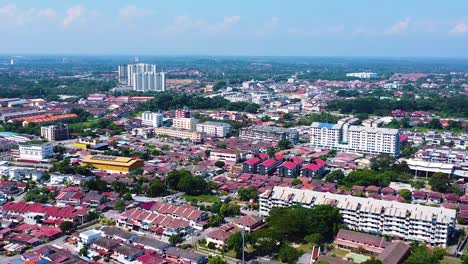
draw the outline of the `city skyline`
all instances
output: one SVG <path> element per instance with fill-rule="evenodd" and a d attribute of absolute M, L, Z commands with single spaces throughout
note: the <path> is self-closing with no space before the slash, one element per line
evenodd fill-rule
<path fill-rule="evenodd" d="M 0 32 L 7 40 L 0 44 L 0 52 L 10 54 L 137 54 L 171 55 L 274 56 L 337 56 L 402 57 L 468 57 L 468 18 L 466 12 L 468 3 L 463 1 L 451 1 L 450 5 L 434 1 L 393 1 L 375 6 L 372 1 L 366 0 L 348 2 L 300 1 L 287 5 L 282 1 L 241 1 L 222 3 L 215 1 L 196 2 L 192 1 L 163 2 L 155 1 L 138 1 L 131 3 L 124 1 L 65 1 L 48 0 L 39 2 L 31 1 L 14 2 L 0 0 Z"/>

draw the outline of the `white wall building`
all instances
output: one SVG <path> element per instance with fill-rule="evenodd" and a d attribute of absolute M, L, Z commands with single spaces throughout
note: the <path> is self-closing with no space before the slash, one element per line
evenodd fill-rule
<path fill-rule="evenodd" d="M 196 131 L 196 127 L 199 122 L 199 120 L 195 118 L 174 118 L 173 121 L 173 127 L 179 129 L 183 129 L 192 131 Z"/>
<path fill-rule="evenodd" d="M 209 121 L 204 123 L 196 125 L 196 130 L 199 132 L 204 133 L 209 136 L 223 138 L 227 136 L 227 135 L 231 130 L 231 125 L 227 124 L 228 123 L 216 122 Z"/>
<path fill-rule="evenodd" d="M 19 151 L 20 155 L 19 158 L 21 159 L 37 161 L 41 161 L 50 158 L 54 155 L 53 149 L 53 145 L 49 143 L 38 142 L 34 142 L 33 141 L 22 144 L 19 145 Z"/>
<path fill-rule="evenodd" d="M 354 77 L 363 79 L 376 78 L 378 77 L 378 75 L 377 73 L 369 72 L 358 72 L 356 73 L 347 73 L 346 76 L 349 77 Z"/>
<path fill-rule="evenodd" d="M 349 123 L 337 124 L 322 123 L 314 122 L 311 126 L 311 144 L 315 147 L 333 149 L 340 151 L 353 152 L 371 154 L 377 154 L 384 153 L 394 156 L 398 156 L 400 152 L 400 131 L 396 129 L 377 128 L 360 126 L 349 125 Z"/>
<path fill-rule="evenodd" d="M 118 65 L 118 79 L 119 83 L 124 84 L 130 87 L 137 91 L 165 91 L 166 89 L 165 73 L 163 72 L 158 73 L 156 65 L 152 64 L 136 63 L 138 64 Z"/>
<path fill-rule="evenodd" d="M 270 210 L 274 207 L 286 207 L 294 205 L 299 205 L 310 208 L 316 205 L 331 205 L 339 209 L 343 219 L 343 223 L 349 228 L 354 230 L 397 237 L 409 240 L 421 241 L 436 246 L 446 247 L 449 236 L 456 225 L 456 210 L 439 207 L 434 207 L 390 201 L 321 192 L 276 186 L 273 190 L 262 193 L 259 197 L 261 215 L 268 215 Z"/>
<path fill-rule="evenodd" d="M 67 124 L 57 124 L 59 125 L 55 125 L 45 126 L 41 127 L 41 137 L 49 141 L 52 141 L 65 140 L 69 139 L 69 129 Z"/>
<path fill-rule="evenodd" d="M 157 113 L 148 111 L 144 111 L 142 114 L 142 124 L 145 125 L 155 127 L 161 127 L 163 124 L 163 114 L 161 113 Z"/>

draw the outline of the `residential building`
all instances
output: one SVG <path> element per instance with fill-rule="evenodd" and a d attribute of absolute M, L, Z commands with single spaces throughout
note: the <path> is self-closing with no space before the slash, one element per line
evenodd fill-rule
<path fill-rule="evenodd" d="M 268 159 L 258 165 L 258 174 L 265 175 L 271 175 L 275 172 L 276 168 L 283 162 L 280 160 L 272 159 Z"/>
<path fill-rule="evenodd" d="M 357 72 L 355 73 L 347 73 L 346 76 L 349 77 L 354 77 L 362 79 L 377 78 L 378 76 L 378 74 L 377 73 L 369 72 Z"/>
<path fill-rule="evenodd" d="M 204 123 L 196 125 L 196 129 L 198 132 L 205 133 L 207 136 L 214 137 L 224 138 L 225 137 L 230 133 L 231 129 L 231 125 L 226 123 L 209 121 Z"/>
<path fill-rule="evenodd" d="M 239 138 L 243 139 L 256 140 L 262 140 L 276 142 L 283 140 L 289 140 L 293 144 L 297 144 L 299 139 L 299 135 L 297 129 L 266 126 L 253 125 L 253 126 L 241 129 L 240 131 Z"/>
<path fill-rule="evenodd" d="M 258 171 L 258 166 L 262 161 L 262 160 L 256 157 L 253 157 L 244 162 L 242 166 L 244 174 L 245 173 L 249 173 L 256 174 Z"/>
<path fill-rule="evenodd" d="M 161 72 L 162 73 L 150 72 L 144 72 L 142 73 L 137 73 L 133 75 L 133 80 L 134 84 L 133 89 L 136 91 L 165 91 L 166 89 L 165 73 Z"/>
<path fill-rule="evenodd" d="M 19 144 L 19 160 L 33 161 L 37 162 L 46 160 L 54 156 L 53 146 L 52 144 L 41 141 L 30 141 L 23 143 Z"/>
<path fill-rule="evenodd" d="M 147 111 L 144 111 L 142 114 L 142 124 L 145 125 L 155 127 L 161 127 L 163 124 L 163 114 L 159 112 L 159 113 Z"/>
<path fill-rule="evenodd" d="M 69 139 L 69 132 L 68 125 L 66 124 L 60 124 L 58 125 L 53 125 L 41 127 L 41 137 L 49 141 L 54 141 L 65 140 Z"/>
<path fill-rule="evenodd" d="M 136 63 L 138 64 L 132 64 L 126 65 L 127 67 L 127 85 L 133 87 L 135 86 L 135 74 L 151 72 L 151 73 L 155 73 L 157 72 L 156 67 L 156 65 L 140 63 Z"/>
<path fill-rule="evenodd" d="M 371 154 L 388 154 L 397 157 L 400 153 L 400 131 L 397 129 L 377 128 L 351 125 L 348 123 L 335 124 L 314 122 L 311 126 L 311 143 L 314 147 L 332 149 L 345 152 L 353 152 Z"/>
<path fill-rule="evenodd" d="M 206 235 L 206 240 L 207 244 L 209 243 L 213 243 L 217 248 L 221 248 L 226 245 L 226 242 L 229 237 L 234 234 L 242 230 L 235 224 L 233 223 L 228 223 L 212 231 Z"/>
<path fill-rule="evenodd" d="M 391 201 L 380 200 L 323 192 L 296 189 L 288 187 L 282 187 L 276 186 L 270 191 L 266 191 L 259 196 L 260 212 L 261 215 L 268 215 L 270 210 L 274 207 L 285 207 L 295 205 L 301 205 L 309 208 L 318 205 L 324 204 L 333 206 L 339 209 L 343 219 L 343 223 L 348 229 L 359 231 L 396 237 L 407 240 L 412 240 L 419 241 L 436 246 L 444 247 L 447 246 L 447 242 L 455 227 L 457 214 L 456 210 L 439 207 L 433 207 L 416 204 L 410 204 Z"/>
<path fill-rule="evenodd" d="M 189 110 L 185 109 L 179 109 L 175 111 L 175 117 L 178 118 L 190 118 L 191 116 L 191 114 Z"/>
<path fill-rule="evenodd" d="M 209 159 L 212 160 L 218 161 L 218 160 L 232 163 L 236 163 L 240 160 L 240 156 L 239 151 L 235 150 L 223 149 L 215 149 L 217 150 L 212 150 L 210 153 Z"/>
<path fill-rule="evenodd" d="M 202 142 L 203 140 L 203 134 L 199 132 L 182 129 L 173 128 L 165 128 L 161 127 L 159 128 L 155 128 L 155 130 L 154 131 L 156 135 L 162 136 L 175 137 L 175 138 L 188 139 L 192 140 L 194 142 Z"/>
<path fill-rule="evenodd" d="M 199 122 L 199 120 L 195 118 L 176 118 L 174 119 L 173 120 L 173 126 L 171 127 L 178 129 L 183 129 L 191 131 L 196 131 L 197 129 L 197 125 Z"/>
<path fill-rule="evenodd" d="M 136 159 L 125 157 L 112 156 L 100 155 L 87 155 L 82 161 L 83 166 L 90 165 L 97 169 L 109 172 L 122 173 L 130 173 L 143 166 L 144 164 L 143 160 Z"/>
<path fill-rule="evenodd" d="M 294 178 L 295 177 L 299 176 L 301 164 L 298 164 L 291 161 L 286 161 L 279 165 L 278 168 L 278 173 L 280 177 Z"/>
<path fill-rule="evenodd" d="M 166 250 L 165 255 L 166 253 L 166 259 L 168 260 L 172 263 L 177 263 L 196 264 L 202 264 L 207 262 L 208 261 L 207 257 L 194 251 L 191 251 L 183 249 L 176 247 L 171 247 Z"/>

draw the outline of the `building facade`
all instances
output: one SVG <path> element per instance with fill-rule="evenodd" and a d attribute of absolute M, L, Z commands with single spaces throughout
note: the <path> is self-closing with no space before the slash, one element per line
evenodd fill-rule
<path fill-rule="evenodd" d="M 183 129 L 191 131 L 196 131 L 197 125 L 199 122 L 199 120 L 194 118 L 174 118 L 173 121 L 173 128 L 179 129 Z"/>
<path fill-rule="evenodd" d="M 192 131 L 183 129 L 171 128 L 166 128 L 160 127 L 162 128 L 155 128 L 154 133 L 155 131 L 155 134 L 160 136 L 163 135 L 170 137 L 172 137 L 184 139 L 189 139 L 193 141 L 194 142 L 201 142 L 203 139 L 202 133 L 196 131 Z"/>
<path fill-rule="evenodd" d="M 457 214 L 455 210 L 442 207 L 434 207 L 374 199 L 307 190 L 303 190 L 287 187 L 282 187 L 276 186 L 273 190 L 264 192 L 259 196 L 260 212 L 261 215 L 268 215 L 270 210 L 274 207 L 286 207 L 295 205 L 299 205 L 310 208 L 316 205 L 330 205 L 339 209 L 343 219 L 343 224 L 350 229 L 359 231 L 396 237 L 407 240 L 412 240 L 419 241 L 436 246 L 446 247 L 448 239 L 455 227 Z"/>
<path fill-rule="evenodd" d="M 256 140 L 262 140 L 276 142 L 283 140 L 289 140 L 293 144 L 297 144 L 299 140 L 299 134 L 296 129 L 266 126 L 253 125 L 253 126 L 241 129 L 240 131 L 239 138 L 243 139 Z"/>
<path fill-rule="evenodd" d="M 49 141 L 52 141 L 65 140 L 69 139 L 69 132 L 68 125 L 64 124 L 61 124 L 57 125 L 53 125 L 49 126 L 41 127 L 41 137 Z"/>
<path fill-rule="evenodd" d="M 339 151 L 352 152 L 371 154 L 388 154 L 392 156 L 398 156 L 400 153 L 400 131 L 396 129 L 378 128 L 350 125 L 348 123 L 338 124 L 322 123 L 314 122 L 311 126 L 311 145 L 318 148 L 334 149 Z"/>
<path fill-rule="evenodd" d="M 119 83 L 124 84 L 130 87 L 133 87 L 133 90 L 140 91 L 165 91 L 166 89 L 165 72 L 159 72 L 158 74 L 156 65 L 151 64 L 137 63 L 138 64 L 118 65 L 118 79 Z"/>
<path fill-rule="evenodd" d="M 144 111 L 142 114 L 142 124 L 145 125 L 155 127 L 161 127 L 163 124 L 163 114 L 161 113 L 157 113 L 148 111 Z"/>
<path fill-rule="evenodd" d="M 230 133 L 231 129 L 231 125 L 227 124 L 228 123 L 216 122 L 209 121 L 204 123 L 196 125 L 196 129 L 198 132 L 205 133 L 207 136 L 224 138 L 225 137 Z"/>
<path fill-rule="evenodd" d="M 23 143 L 19 145 L 19 158 L 23 160 L 40 161 L 53 157 L 54 153 L 52 144 L 43 142 L 30 141 L 30 142 Z"/>
<path fill-rule="evenodd" d="M 90 165 L 97 169 L 112 173 L 114 172 L 119 173 L 130 173 L 143 166 L 145 162 L 142 160 L 125 157 L 112 156 L 98 155 L 88 155 L 83 159 L 82 164 L 85 166 Z"/>

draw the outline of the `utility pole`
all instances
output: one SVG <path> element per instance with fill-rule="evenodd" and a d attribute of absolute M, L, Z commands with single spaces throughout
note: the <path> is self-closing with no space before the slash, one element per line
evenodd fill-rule
<path fill-rule="evenodd" d="M 245 229 L 243 226 L 242 230 L 241 235 L 242 233 L 242 264 L 245 264 Z"/>

